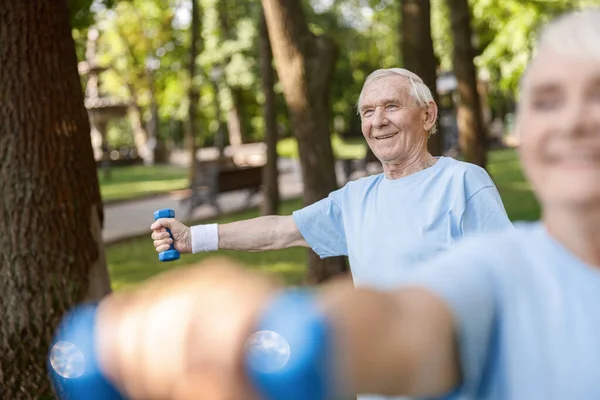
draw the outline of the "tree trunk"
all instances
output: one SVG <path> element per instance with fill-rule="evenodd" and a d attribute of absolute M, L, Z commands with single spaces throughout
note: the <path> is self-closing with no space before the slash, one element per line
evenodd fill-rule
<path fill-rule="evenodd" d="M 138 105 L 136 96 L 134 91 L 135 89 L 131 87 L 132 100 L 129 109 L 129 117 L 131 126 L 133 133 L 133 138 L 138 154 L 146 164 L 146 160 L 150 157 L 147 144 L 148 140 L 148 134 L 144 126 L 143 117 L 143 111 L 142 107 Z"/>
<path fill-rule="evenodd" d="M 147 76 L 150 98 L 150 118 L 147 123 L 146 131 L 148 134 L 148 142 L 147 142 L 149 158 L 144 160 L 146 165 L 153 165 L 164 161 L 161 156 L 159 143 L 160 139 L 159 132 L 159 128 L 160 120 L 158 110 L 158 105 L 156 96 L 154 72 L 151 70 L 147 70 Z"/>
<path fill-rule="evenodd" d="M 431 91 L 435 102 L 439 105 L 436 86 L 437 80 L 437 63 L 434 51 L 433 42 L 431 34 L 431 9 L 430 0 L 399 0 L 401 12 L 401 51 L 405 68 L 420 76 Z M 443 150 L 444 137 L 441 128 L 438 123 L 438 133 L 430 138 L 428 142 L 428 149 L 431 154 L 435 156 L 441 155 Z"/>
<path fill-rule="evenodd" d="M 0 399 L 44 398 L 52 395 L 46 371 L 46 358 L 52 335 L 65 311 L 78 302 L 100 298 L 110 291 L 101 233 L 103 212 L 90 137 L 90 125 L 84 105 L 83 93 L 78 73 L 75 46 L 72 38 L 66 1 L 29 0 L 25 1 L 0 0 L 0 132 L 0 224 L 3 230 L 0 239 Z"/>
<path fill-rule="evenodd" d="M 227 131 L 230 146 L 238 146 L 243 144 L 244 132 L 241 92 L 240 88 L 234 86 L 230 86 L 226 79 L 223 79 L 222 85 L 229 91 L 232 101 L 231 107 L 227 112 Z M 217 9 L 221 34 L 220 40 L 223 42 L 234 38 L 234 29 L 231 28 L 235 26 L 230 20 L 231 17 L 228 14 L 228 6 L 226 1 L 220 1 L 217 5 Z M 224 64 L 226 65 L 231 62 L 231 55 L 226 57 Z"/>
<path fill-rule="evenodd" d="M 459 103 L 457 115 L 459 132 L 459 140 L 461 151 L 464 155 L 465 161 L 470 162 L 485 168 L 486 164 L 486 133 L 481 110 L 480 96 L 477 87 L 477 74 L 474 62 L 474 48 L 472 44 L 472 36 L 470 10 L 468 0 L 447 0 L 449 6 L 454 49 L 453 58 L 454 73 L 458 82 Z"/>
<path fill-rule="evenodd" d="M 260 47 L 261 69 L 261 80 L 262 88 L 265 98 L 263 109 L 265 131 L 266 155 L 266 163 L 263 169 L 263 199 L 261 207 L 261 215 L 273 215 L 278 214 L 279 210 L 280 201 L 278 179 L 278 158 L 277 147 L 278 139 L 274 85 L 275 78 L 272 63 L 273 56 L 264 14 L 261 10 L 260 29 Z"/>
<path fill-rule="evenodd" d="M 243 120 L 242 103 L 241 92 L 239 88 L 234 87 L 230 87 L 230 90 L 232 98 L 232 106 L 228 113 L 228 128 L 229 142 L 231 146 L 238 146 L 243 144 L 243 137 L 245 136 Z"/>
<path fill-rule="evenodd" d="M 194 181 L 198 163 L 197 158 L 196 131 L 197 127 L 196 122 L 196 109 L 198 106 L 199 96 L 198 89 L 195 85 L 196 67 L 196 59 L 198 55 L 198 45 L 200 34 L 200 20 L 198 0 L 192 0 L 191 42 L 190 46 L 189 73 L 189 81 L 188 96 L 189 102 L 188 117 L 186 133 L 186 147 L 190 156 L 190 161 L 188 173 L 188 177 L 191 187 Z"/>
<path fill-rule="evenodd" d="M 337 187 L 334 165 L 334 159 L 330 137 L 330 93 L 337 52 L 336 46 L 329 38 L 322 36 L 316 37 L 309 31 L 300 0 L 262 0 L 270 39 L 279 77 L 291 118 L 291 125 L 298 144 L 304 187 L 304 203 L 308 205 L 324 198 Z M 335 258 L 320 260 L 312 251 L 309 262 L 308 283 L 321 282 L 334 275 L 346 271 L 346 266 L 344 258 Z"/>

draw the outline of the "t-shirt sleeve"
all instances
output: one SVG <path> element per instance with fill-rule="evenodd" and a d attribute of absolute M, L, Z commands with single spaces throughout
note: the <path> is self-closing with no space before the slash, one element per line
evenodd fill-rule
<path fill-rule="evenodd" d="M 293 215 L 294 220 L 303 237 L 316 254 L 321 258 L 337 256 L 348 255 L 342 210 L 342 204 L 344 192 L 347 188 L 345 187 L 331 193 L 328 197 L 294 212 Z"/>
<path fill-rule="evenodd" d="M 513 226 L 507 214 L 499 193 L 495 186 L 491 185 L 482 188 L 468 198 L 466 202 L 464 211 L 461 220 L 461 230 L 463 237 L 472 236 L 479 233 L 495 231 L 513 227 Z"/>
<path fill-rule="evenodd" d="M 486 260 L 491 243 L 487 242 L 469 240 L 462 243 L 415 269 L 415 273 L 402 285 L 423 288 L 439 298 L 446 304 L 453 316 L 458 343 L 461 368 L 462 383 L 449 394 L 438 398 L 449 399 L 477 398 L 483 377 L 483 373 L 491 355 L 496 322 L 497 294 L 495 290 L 491 267 Z"/>

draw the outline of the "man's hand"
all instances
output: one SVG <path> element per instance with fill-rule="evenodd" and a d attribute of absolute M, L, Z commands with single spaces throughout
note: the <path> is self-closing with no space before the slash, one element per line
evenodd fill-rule
<path fill-rule="evenodd" d="M 190 228 L 174 218 L 162 218 L 155 221 L 151 226 L 152 232 L 151 237 L 154 241 L 153 243 L 158 253 L 168 250 L 173 243 L 175 249 L 182 253 L 192 253 L 192 241 Z M 166 228 L 170 229 L 173 240 L 167 231 Z"/>
<path fill-rule="evenodd" d="M 128 397 L 134 399 L 206 399 L 217 400 L 256 399 L 255 395 L 244 374 L 243 365 L 244 345 L 261 310 L 278 289 L 279 285 L 269 278 L 245 270 L 226 261 L 214 260 L 185 270 L 179 269 L 165 273 L 132 290 L 112 295 L 103 301 L 99 308 L 97 328 L 100 364 L 108 377 Z"/>

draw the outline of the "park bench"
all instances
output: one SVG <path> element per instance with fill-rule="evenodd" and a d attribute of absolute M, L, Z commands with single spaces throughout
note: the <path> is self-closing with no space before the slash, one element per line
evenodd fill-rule
<path fill-rule="evenodd" d="M 188 216 L 189 218 L 196 207 L 206 204 L 211 205 L 220 215 L 221 211 L 218 200 L 220 194 L 242 190 L 247 192 L 245 206 L 249 206 L 254 196 L 260 192 L 263 179 L 263 164 L 256 165 L 236 163 L 232 158 L 227 158 L 201 162 L 198 163 L 194 179 L 190 188 L 191 194 L 189 198 L 184 201 L 189 201 Z"/>

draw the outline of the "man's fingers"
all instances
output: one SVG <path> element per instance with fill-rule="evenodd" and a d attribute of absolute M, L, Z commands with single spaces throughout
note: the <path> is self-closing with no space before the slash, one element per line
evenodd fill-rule
<path fill-rule="evenodd" d="M 148 306 L 142 322 L 143 326 L 143 335 L 140 339 L 144 350 L 138 368 L 140 372 L 144 377 L 144 384 L 148 392 L 152 393 L 152 399 L 166 399 L 173 398 L 172 392 L 178 381 L 186 374 L 186 358 L 188 350 L 186 343 L 186 339 L 191 321 L 192 311 L 196 304 L 195 297 L 181 292 L 159 298 Z"/>
<path fill-rule="evenodd" d="M 158 245 L 160 246 L 156 247 L 156 252 L 160 253 L 162 252 L 170 249 L 170 245 L 168 244 L 164 244 L 162 245 Z"/>
<path fill-rule="evenodd" d="M 175 220 L 174 219 L 166 218 L 161 218 L 157 220 L 151 225 L 151 230 L 157 230 L 163 228 L 171 228 Z"/>
<path fill-rule="evenodd" d="M 97 343 L 100 368 L 118 390 L 131 396 L 137 391 L 135 387 L 140 386 L 136 383 L 136 379 L 131 377 L 131 360 L 136 358 L 139 351 L 135 338 L 137 337 L 136 320 L 137 313 L 129 311 L 133 306 L 134 296 L 128 293 L 121 293 L 117 295 L 111 295 L 101 302 L 99 307 L 96 327 L 97 331 Z"/>
<path fill-rule="evenodd" d="M 156 247 L 164 245 L 168 245 L 172 243 L 173 241 L 172 239 L 168 238 L 161 238 L 163 239 L 154 240 L 153 245 Z"/>
<path fill-rule="evenodd" d="M 233 397 L 233 393 L 232 382 L 227 379 L 222 372 L 215 370 L 208 369 L 184 376 L 178 382 L 173 392 L 174 393 L 173 400 L 242 400 L 248 400 L 249 397 Z"/>

